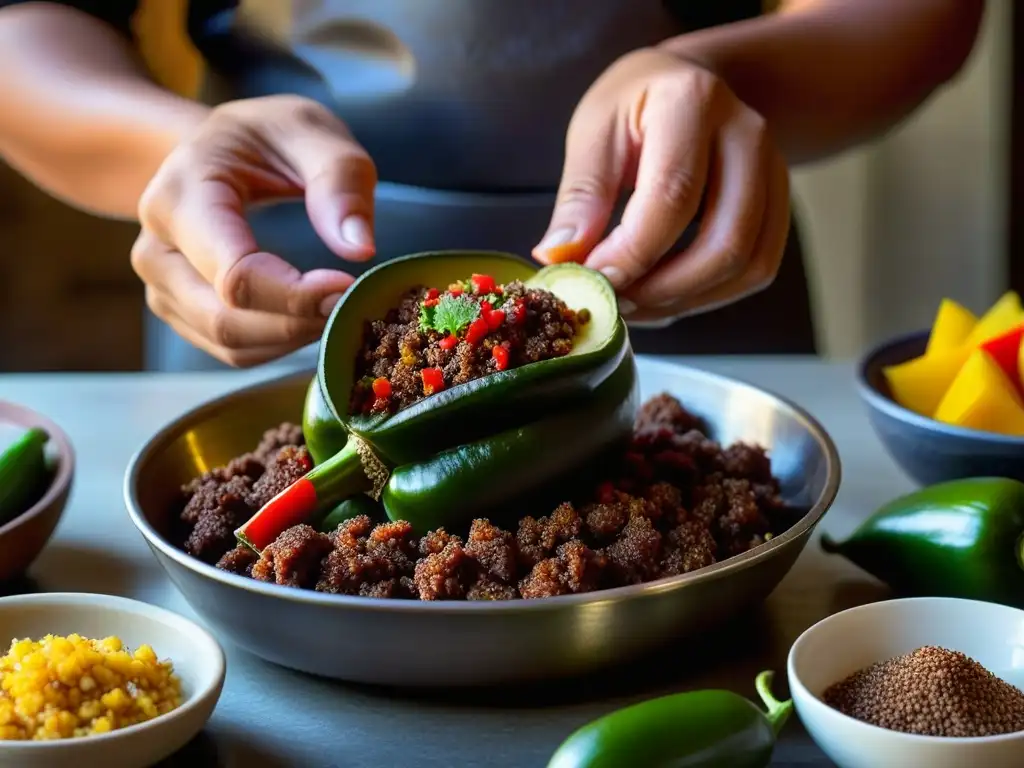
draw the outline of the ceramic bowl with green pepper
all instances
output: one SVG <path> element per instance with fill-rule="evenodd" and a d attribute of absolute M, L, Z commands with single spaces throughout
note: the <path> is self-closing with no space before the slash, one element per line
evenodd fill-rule
<path fill-rule="evenodd" d="M 50 419 L 23 406 L 0 400 L 0 583 L 17 578 L 27 570 L 49 540 L 61 517 L 71 490 L 75 463 L 75 456 L 70 440 L 61 428 Z"/>

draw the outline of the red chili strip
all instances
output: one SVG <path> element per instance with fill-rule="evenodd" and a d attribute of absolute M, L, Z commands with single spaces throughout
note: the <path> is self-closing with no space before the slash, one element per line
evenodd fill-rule
<path fill-rule="evenodd" d="M 274 541 L 281 532 L 293 526 L 307 522 L 317 509 L 318 503 L 316 488 L 311 481 L 305 478 L 300 478 L 270 500 L 251 518 L 235 532 L 236 537 L 245 544 L 259 552 Z"/>

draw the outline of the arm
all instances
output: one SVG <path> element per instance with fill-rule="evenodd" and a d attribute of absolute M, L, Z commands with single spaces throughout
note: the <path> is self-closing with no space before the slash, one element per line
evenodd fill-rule
<path fill-rule="evenodd" d="M 936 89 L 957 74 L 973 48 L 983 14 L 985 0 L 785 0 L 779 12 L 761 18 L 683 35 L 664 44 L 669 50 L 714 72 L 747 104 L 764 116 L 791 164 L 818 159 L 879 135 L 908 115 Z"/>
<path fill-rule="evenodd" d="M 161 88 L 150 80 L 126 37 L 116 27 L 127 27 L 127 19 L 115 26 L 76 9 L 56 3 L 35 2 L 0 6 L 0 157 L 45 190 L 75 206 L 97 214 L 134 220 L 141 194 L 168 153 L 207 116 L 209 109 Z"/>

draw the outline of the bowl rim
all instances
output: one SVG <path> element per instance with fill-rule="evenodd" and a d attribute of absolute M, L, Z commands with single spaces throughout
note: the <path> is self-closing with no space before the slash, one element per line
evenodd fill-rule
<path fill-rule="evenodd" d="M 868 374 L 877 364 L 877 359 L 895 347 L 926 338 L 930 332 L 927 328 L 891 338 L 877 344 L 863 354 L 857 366 L 856 377 L 856 385 L 861 396 L 872 408 L 892 418 L 918 428 L 960 439 L 981 440 L 994 444 L 1018 447 L 1024 446 L 1024 437 L 1002 434 L 947 424 L 911 411 L 884 394 L 871 384 Z"/>
<path fill-rule="evenodd" d="M 123 484 L 123 495 L 131 520 L 153 549 L 188 570 L 227 586 L 266 596 L 312 606 L 345 608 L 359 611 L 467 615 L 502 615 L 556 611 L 568 606 L 588 605 L 654 596 L 676 590 L 685 585 L 714 581 L 736 571 L 751 567 L 765 555 L 810 533 L 834 502 L 841 483 L 841 465 L 838 450 L 825 428 L 803 408 L 777 393 L 741 380 L 686 365 L 639 356 L 645 367 L 668 372 L 682 368 L 692 375 L 775 399 L 798 420 L 818 443 L 825 457 L 826 477 L 822 492 L 806 513 L 783 533 L 746 552 L 690 573 L 617 588 L 531 600 L 477 601 L 421 601 L 328 594 L 261 582 L 222 570 L 192 557 L 163 538 L 146 519 L 139 505 L 135 488 L 141 468 L 151 456 L 195 421 L 215 412 L 234 398 L 296 381 L 307 385 L 316 368 L 306 368 L 275 376 L 224 393 L 191 409 L 169 421 L 138 449 L 129 461 Z"/>
<path fill-rule="evenodd" d="M 950 745 L 979 745 L 1024 740 L 1024 730 L 996 735 L 972 737 L 946 737 L 907 733 L 884 728 L 856 719 L 828 705 L 807 688 L 796 669 L 795 660 L 800 645 L 808 642 L 808 638 L 826 624 L 838 617 L 856 613 L 878 611 L 882 605 L 893 604 L 891 610 L 908 605 L 936 604 L 948 606 L 952 610 L 965 605 L 984 606 L 1019 614 L 1024 618 L 1024 610 L 1001 604 L 963 598 L 945 597 L 907 597 L 881 600 L 849 608 L 826 616 L 805 629 L 790 646 L 786 663 L 787 675 L 795 707 L 798 699 L 815 710 L 815 714 L 824 717 L 831 717 L 849 727 L 864 729 L 866 733 L 879 737 L 903 740 L 909 744 Z"/>
<path fill-rule="evenodd" d="M 78 748 L 82 745 L 109 742 L 129 735 L 162 728 L 173 719 L 178 719 L 201 707 L 211 698 L 216 702 L 219 698 L 226 675 L 226 657 L 222 646 L 208 630 L 184 616 L 159 606 L 120 596 L 95 593 L 73 592 L 43 592 L 16 595 L 0 598 L 0 611 L 10 606 L 27 605 L 40 605 L 58 609 L 70 606 L 106 608 L 115 612 L 140 616 L 173 626 L 190 639 L 196 647 L 196 654 L 208 654 L 213 662 L 213 673 L 208 680 L 202 681 L 177 708 L 152 719 L 106 733 L 45 741 L 12 741 L 0 742 L 0 753 L 63 748 Z M 154 638 L 154 645 L 160 641 Z"/>
<path fill-rule="evenodd" d="M 14 421 L 0 416 L 0 421 L 23 426 L 27 423 L 44 428 L 56 447 L 59 458 L 57 470 L 46 491 L 38 501 L 26 510 L 0 526 L 0 538 L 13 531 L 30 520 L 44 513 L 64 493 L 69 489 L 74 473 L 76 462 L 76 454 L 72 443 L 66 432 L 53 420 L 44 414 L 26 406 L 6 400 L 0 400 L 0 406 L 8 413 L 17 415 L 24 421 Z"/>

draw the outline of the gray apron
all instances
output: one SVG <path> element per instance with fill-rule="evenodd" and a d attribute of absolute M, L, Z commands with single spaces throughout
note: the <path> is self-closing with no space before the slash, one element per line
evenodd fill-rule
<path fill-rule="evenodd" d="M 209 69 L 203 97 L 209 103 L 281 93 L 300 93 L 333 108 L 375 160 L 380 180 L 376 193 L 375 232 L 378 260 L 418 251 L 454 248 L 494 249 L 528 255 L 547 227 L 561 170 L 566 128 L 577 101 L 606 67 L 623 54 L 692 29 L 672 3 L 641 0 L 242 0 L 237 10 L 222 16 L 196 41 Z M 731 307 L 656 330 L 634 330 L 630 333 L 639 352 L 700 353 L 814 352 L 813 335 L 801 259 L 792 235 L 783 273 L 770 290 Z M 345 262 L 327 250 L 310 226 L 301 201 L 257 209 L 247 214 L 262 249 L 281 255 L 302 270 L 334 266 L 356 275 L 367 266 Z M 222 367 L 154 318 L 148 317 L 147 367 L 160 370 L 192 370 Z M 674 5 L 691 6 L 706 17 L 708 4 L 699 0 Z M 699 19 L 700 25 L 728 20 Z"/>

